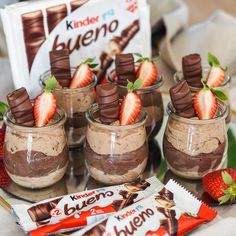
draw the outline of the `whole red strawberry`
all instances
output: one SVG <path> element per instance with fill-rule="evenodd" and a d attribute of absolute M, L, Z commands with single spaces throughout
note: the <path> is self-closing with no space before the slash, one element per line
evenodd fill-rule
<path fill-rule="evenodd" d="M 48 124 L 48 123 L 55 113 L 56 109 L 56 99 L 52 93 L 52 91 L 56 88 L 57 84 L 57 82 L 54 76 L 50 77 L 49 77 L 45 83 L 45 85 L 43 93 L 36 98 L 34 106 L 34 113 L 35 123 L 37 127 L 42 127 Z"/>
<path fill-rule="evenodd" d="M 155 81 L 157 77 L 158 73 L 157 67 L 156 66 L 150 58 L 146 58 L 142 56 L 142 55 L 138 53 L 134 53 L 139 59 L 138 58 L 137 62 L 140 63 L 137 70 L 136 75 L 137 80 L 139 78 L 143 79 L 142 80 L 142 83 L 140 87 L 147 87 L 152 85 Z"/>
<path fill-rule="evenodd" d="M 212 54 L 210 53 L 208 53 L 208 62 L 211 67 L 210 71 L 208 75 L 206 83 L 209 87 L 213 88 L 215 87 L 219 87 L 225 80 L 225 72 L 227 69 L 228 68 L 223 68 L 220 64 L 219 60 Z"/>
<path fill-rule="evenodd" d="M 128 125 L 133 123 L 139 115 L 141 110 L 141 101 L 138 95 L 134 92 L 132 91 L 139 88 L 142 81 L 141 80 L 140 78 L 133 83 L 132 82 L 128 82 L 127 89 L 128 87 L 128 93 L 124 98 L 121 104 L 120 113 L 120 125 Z"/>
<path fill-rule="evenodd" d="M 204 190 L 214 199 L 218 201 L 221 204 L 225 203 L 229 201 L 233 202 L 236 198 L 236 171 L 230 168 L 226 168 L 228 169 L 223 169 L 215 171 L 212 172 L 204 176 L 202 180 Z"/>
<path fill-rule="evenodd" d="M 91 69 L 96 67 L 98 65 L 96 64 L 92 64 L 95 59 L 96 58 L 88 58 L 77 67 L 75 72 L 74 73 L 70 86 L 71 90 L 73 88 L 79 88 L 87 86 L 91 83 L 93 77 L 93 73 Z"/>

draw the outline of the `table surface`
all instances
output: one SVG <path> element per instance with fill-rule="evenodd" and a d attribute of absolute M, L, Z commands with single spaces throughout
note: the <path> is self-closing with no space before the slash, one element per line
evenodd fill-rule
<path fill-rule="evenodd" d="M 70 152 L 70 158 L 71 164 L 64 179 L 55 184 L 54 186 L 40 190 L 31 190 L 20 187 L 13 183 L 6 187 L 5 191 L 0 190 L 0 195 L 3 195 L 11 204 L 22 203 L 22 200 L 27 200 L 27 202 L 33 202 L 70 193 L 79 192 L 88 189 L 98 188 L 104 186 L 104 185 L 96 181 L 90 177 L 84 165 L 83 154 L 81 150 L 77 149 L 72 149 Z M 201 185 L 201 181 L 196 181 L 186 180 L 178 177 L 168 170 L 165 161 L 163 161 L 162 148 L 162 139 L 167 120 L 166 115 L 161 129 L 155 140 L 149 143 L 149 162 L 145 171 L 142 177 L 145 178 L 156 175 L 163 183 L 165 183 L 172 178 L 176 180 L 194 194 L 200 198 L 203 192 Z M 14 219 L 0 208 L 0 216 L 4 215 L 7 217 L 1 217 L 0 222 L 0 235 L 12 235 L 19 236 L 24 235 L 16 224 L 14 227 Z M 228 154 L 228 166 L 234 168 L 236 167 L 236 158 L 233 158 L 236 150 L 236 141 L 235 137 L 236 131 L 236 123 L 231 122 L 228 132 L 229 143 Z M 218 211 L 219 217 L 210 224 L 213 224 L 223 217 L 236 216 L 236 205 L 227 205 L 219 207 L 213 204 L 212 206 Z M 7 229 L 3 227 L 6 223 L 11 222 L 12 227 Z M 195 230 L 191 235 L 194 235 L 199 231 Z"/>

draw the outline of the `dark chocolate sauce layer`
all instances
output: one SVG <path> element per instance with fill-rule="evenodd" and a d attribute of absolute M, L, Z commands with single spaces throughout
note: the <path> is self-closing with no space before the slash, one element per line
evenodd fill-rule
<path fill-rule="evenodd" d="M 226 146 L 226 142 L 220 143 L 219 144 L 218 148 L 213 152 L 208 154 L 202 153 L 196 156 L 191 156 L 182 152 L 178 150 L 168 141 L 166 137 L 164 137 L 163 142 L 163 147 L 164 155 L 167 161 L 170 165 L 171 166 L 178 171 L 191 171 L 192 167 L 199 171 L 197 172 L 199 173 L 203 173 L 208 170 L 217 168 L 220 164 L 221 163 L 223 154 Z"/>
<path fill-rule="evenodd" d="M 11 174 L 24 177 L 40 177 L 45 176 L 63 167 L 67 164 L 68 160 L 68 150 L 67 146 L 65 146 L 61 153 L 60 153 L 56 156 L 48 156 L 41 152 L 33 151 L 33 150 L 30 152 L 27 150 L 22 151 L 18 151 L 13 154 L 8 151 L 5 145 L 4 150 L 5 155 L 4 158 L 4 163 L 6 167 L 6 168 L 10 173 Z M 29 155 L 30 154 L 30 157 L 28 157 Z"/>
<path fill-rule="evenodd" d="M 145 160 L 148 149 L 147 143 L 145 143 L 138 149 L 134 151 L 125 153 L 121 155 L 100 155 L 94 152 L 89 145 L 87 141 L 84 150 L 84 156 L 87 163 L 87 165 L 91 166 L 99 170 L 104 172 L 104 174 L 115 175 L 121 175 L 125 174 L 130 170 L 134 169 L 139 165 Z"/>

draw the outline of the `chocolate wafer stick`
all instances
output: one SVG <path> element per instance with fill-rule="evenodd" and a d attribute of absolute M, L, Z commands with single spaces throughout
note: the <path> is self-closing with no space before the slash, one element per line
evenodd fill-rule
<path fill-rule="evenodd" d="M 70 3 L 71 7 L 71 11 L 73 12 L 75 10 L 79 8 L 89 1 L 90 0 L 77 0 L 73 1 Z"/>

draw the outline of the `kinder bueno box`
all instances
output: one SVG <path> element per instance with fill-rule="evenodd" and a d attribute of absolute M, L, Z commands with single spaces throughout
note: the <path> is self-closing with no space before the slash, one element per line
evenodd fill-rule
<path fill-rule="evenodd" d="M 92 236 L 96 235 L 111 236 L 123 236 L 134 235 L 141 236 L 139 235 L 154 236 L 182 236 L 203 223 L 207 223 L 215 218 L 217 214 L 215 211 L 198 200 L 194 197 L 182 187 L 172 180 L 170 180 L 162 189 L 147 198 L 132 205 L 110 216 L 108 219 L 102 220 L 94 225 L 88 226 L 81 230 L 72 234 L 74 236 Z"/>
<path fill-rule="evenodd" d="M 2 19 L 7 42 L 14 83 L 17 88 L 22 86 L 26 87 L 32 96 L 36 95 L 41 91 L 39 80 L 40 75 L 50 69 L 50 65 L 49 52 L 60 50 L 67 48 L 70 54 L 70 63 L 72 67 L 79 64 L 87 58 L 96 56 L 97 62 L 100 66 L 97 73 L 98 79 L 100 82 L 107 71 L 112 65 L 114 57 L 117 53 L 135 52 L 139 52 L 147 56 L 151 54 L 149 10 L 146 0 L 116 0 L 112 1 L 104 0 L 40 0 L 36 1 L 23 2 L 8 6 L 1 11 Z"/>
<path fill-rule="evenodd" d="M 138 201 L 152 194 L 157 189 L 161 189 L 164 185 L 158 181 L 156 177 L 152 177 L 143 181 L 139 179 L 134 182 L 128 183 L 121 185 L 102 188 L 64 196 L 47 200 L 31 205 L 13 205 L 12 207 L 13 211 L 17 218 L 17 220 L 25 232 L 30 232 L 31 235 L 45 235 L 57 232 L 63 232 L 80 228 L 94 223 Z"/>

